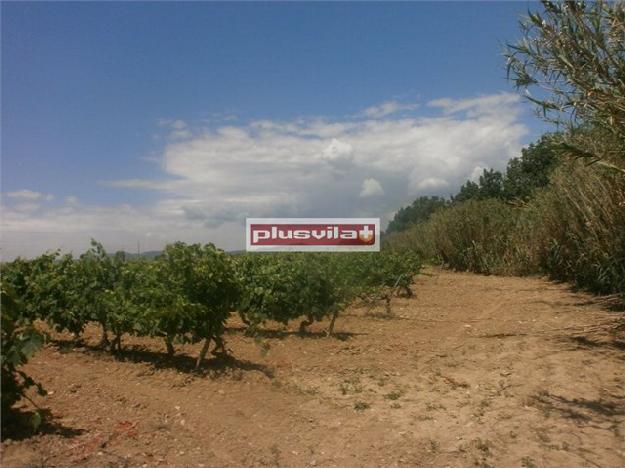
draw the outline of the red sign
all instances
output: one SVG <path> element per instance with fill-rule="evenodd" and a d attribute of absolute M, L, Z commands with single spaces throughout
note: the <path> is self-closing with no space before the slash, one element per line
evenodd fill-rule
<path fill-rule="evenodd" d="M 379 251 L 379 219 L 374 218 L 248 218 L 246 225 L 246 246 L 248 251 Z"/>

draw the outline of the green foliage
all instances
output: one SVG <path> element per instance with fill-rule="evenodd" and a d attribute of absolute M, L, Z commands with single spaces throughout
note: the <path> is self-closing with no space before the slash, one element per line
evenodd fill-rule
<path fill-rule="evenodd" d="M 625 140 L 625 82 L 623 75 L 625 68 L 625 3 L 618 1 L 613 2 L 600 0 L 595 2 L 555 2 L 543 1 L 543 12 L 529 12 L 527 18 L 520 22 L 523 39 L 508 46 L 505 54 L 508 64 L 508 75 L 517 88 L 525 90 L 527 99 L 536 105 L 537 111 L 546 120 L 568 130 L 563 148 L 574 156 L 587 158 L 591 162 L 606 163 L 606 155 L 595 147 L 579 144 L 573 136 L 579 128 L 591 128 L 611 134 L 621 145 L 622 151 Z M 616 165 L 607 162 L 613 168 L 625 173 L 625 151 L 620 152 Z M 531 94 L 532 89 L 537 89 L 539 93 Z"/>
<path fill-rule="evenodd" d="M 43 388 L 19 368 L 43 345 L 43 337 L 34 327 L 29 319 L 25 317 L 23 307 L 10 286 L 3 281 L 0 294 L 1 300 L 1 400 L 2 421 L 3 425 L 11 417 L 11 407 L 22 397 L 27 389 L 34 386 L 41 394 L 45 394 Z"/>
<path fill-rule="evenodd" d="M 110 287 L 104 290 L 102 294 L 102 302 L 106 315 L 106 329 L 111 331 L 114 336 L 111 349 L 116 352 L 121 351 L 122 337 L 125 333 L 141 334 L 144 329 L 142 321 L 146 305 L 141 300 L 142 296 L 136 293 L 144 282 L 145 268 L 141 260 L 127 262 L 122 254 L 116 256 L 111 264 L 111 274 L 113 281 Z"/>
<path fill-rule="evenodd" d="M 254 327 L 270 319 L 285 324 L 292 320 L 303 318 L 301 326 L 302 331 L 314 321 L 318 321 L 329 315 L 337 314 L 343 298 L 339 284 L 333 281 L 332 265 L 323 254 L 253 254 L 240 257 L 238 264 L 239 281 L 243 286 L 239 307 L 239 311 L 245 321 Z"/>
<path fill-rule="evenodd" d="M 535 189 L 533 197 L 523 204 L 513 205 L 496 199 L 470 200 L 437 212 L 427 221 L 388 239 L 386 248 L 399 252 L 418 251 L 423 258 L 434 259 L 455 269 L 486 273 L 509 274 L 547 274 L 555 279 L 567 281 L 600 294 L 625 294 L 625 178 L 620 174 L 599 166 L 588 167 L 579 162 L 558 166 L 551 175 L 549 183 L 544 187 Z"/>
<path fill-rule="evenodd" d="M 3 265 L 4 281 L 20 291 L 20 298 L 26 306 L 18 312 L 21 319 L 43 319 L 58 331 L 69 331 L 78 338 L 88 322 L 99 323 L 103 332 L 102 345 L 110 345 L 113 352 L 120 352 L 124 334 L 164 338 L 169 354 L 174 354 L 174 343 L 205 341 L 195 366 L 200 365 L 214 342 L 213 354 L 226 352 L 223 336 L 227 319 L 236 308 L 253 329 L 269 319 L 285 324 L 294 319 L 301 319 L 301 330 L 315 321 L 331 317 L 329 334 L 340 311 L 365 292 L 394 291 L 400 288 L 410 294 L 410 284 L 421 266 L 418 257 L 390 252 L 379 254 L 289 254 L 232 256 L 210 245 L 169 244 L 156 260 L 134 259 L 128 260 L 122 252 L 111 257 L 99 243 L 92 241 L 92 248 L 75 260 L 71 255 L 45 254 L 31 261 L 19 259 Z"/>
<path fill-rule="evenodd" d="M 558 168 L 554 173 L 550 185 L 536 194 L 523 210 L 523 215 L 517 228 L 515 245 L 520 246 L 513 254 L 519 270 L 527 270 L 527 264 L 536 265 L 539 270 L 548 274 L 555 279 L 569 281 L 579 286 L 601 294 L 625 293 L 625 176 L 598 166 L 591 168 L 578 163 Z"/>
<path fill-rule="evenodd" d="M 179 289 L 170 288 L 170 278 L 169 273 L 171 265 L 161 259 L 161 261 L 151 262 L 142 262 L 143 272 L 143 280 L 135 291 L 139 301 L 144 305 L 143 316 L 141 321 L 140 334 L 155 337 L 160 337 L 164 338 L 168 354 L 173 355 L 175 351 L 174 342 L 186 342 L 190 341 L 189 335 L 193 329 L 194 319 L 193 308 L 190 304 L 187 297 L 180 294 Z"/>
<path fill-rule="evenodd" d="M 538 141 L 522 149 L 521 156 L 513 158 L 508 162 L 507 167 L 504 173 L 492 169 L 483 171 L 478 183 L 469 180 L 461 187 L 459 193 L 452 198 L 455 203 L 471 200 L 481 200 L 493 198 L 510 201 L 516 200 L 525 201 L 529 200 L 536 189 L 547 185 L 549 181 L 549 175 L 558 164 L 559 156 L 562 151 L 561 146 L 562 135 L 558 134 L 545 134 Z"/>
<path fill-rule="evenodd" d="M 453 197 L 453 202 L 457 203 L 469 200 L 477 200 L 493 198 L 503 198 L 504 192 L 504 177 L 501 172 L 491 169 L 487 170 L 485 169 L 479 179 L 479 183 L 468 181 L 461 187 L 459 193 Z"/>
<path fill-rule="evenodd" d="M 527 98 L 537 106 L 545 120 L 556 123 L 564 132 L 544 136 L 509 162 L 506 172 L 485 171 L 479 182 L 467 182 L 453 200 L 453 206 L 437 212 L 429 220 L 387 240 L 387 247 L 397 250 L 407 249 L 416 251 L 426 258 L 436 258 L 454 268 L 486 273 L 546 273 L 554 278 L 568 281 L 602 294 L 625 294 L 625 83 L 625 7 L 623 2 L 544 2 L 544 13 L 531 12 L 521 24 L 524 39 L 506 49 L 509 75 L 517 87 L 528 90 Z M 542 88 L 540 94 L 533 96 L 528 91 L 533 88 Z M 562 164 L 563 157 L 569 157 L 569 164 Z M 586 168 L 578 162 L 583 158 Z"/>
<path fill-rule="evenodd" d="M 561 135 L 555 134 L 545 134 L 536 142 L 522 149 L 521 156 L 513 158 L 508 162 L 503 181 L 503 198 L 507 200 L 519 200 L 526 201 L 530 199 L 536 189 L 546 186 L 549 182 L 550 175 L 559 162 L 558 140 Z"/>
<path fill-rule="evenodd" d="M 337 264 L 338 276 L 342 278 L 350 285 L 352 298 L 367 293 L 375 293 L 386 290 L 386 292 L 402 289 L 407 295 L 411 295 L 410 286 L 413 282 L 414 276 L 419 273 L 421 266 L 421 261 L 418 255 L 411 252 L 394 252 L 390 250 L 384 250 L 379 253 L 355 253 L 337 257 Z"/>
<path fill-rule="evenodd" d="M 414 277 L 421 270 L 421 259 L 413 252 L 394 252 L 390 250 L 385 250 L 378 254 L 371 253 L 351 254 L 340 263 L 344 272 L 341 276 L 345 277 L 350 284 L 351 300 L 355 297 L 371 297 L 384 299 L 387 313 L 392 314 L 391 299 L 393 295 L 399 291 L 403 291 L 406 296 L 413 296 L 410 287 L 413 282 Z"/>
<path fill-rule="evenodd" d="M 468 270 L 488 274 L 497 272 L 501 261 L 504 257 L 510 242 L 510 236 L 516 223 L 517 211 L 498 199 L 487 199 L 485 200 L 470 200 L 466 202 L 457 204 L 434 215 L 429 222 L 427 234 L 430 238 L 433 249 L 442 262 L 455 269 L 462 270 Z"/>
<path fill-rule="evenodd" d="M 299 330 L 304 331 L 307 325 L 331 316 L 329 331 L 331 335 L 337 315 L 355 299 L 365 294 L 376 294 L 383 292 L 387 295 L 401 288 L 408 294 L 414 277 L 419 271 L 421 265 L 417 256 L 390 252 L 374 253 L 255 254 L 242 256 L 238 259 L 239 282 L 243 285 L 239 310 L 244 321 L 254 328 L 269 319 L 285 324 L 292 320 L 303 319 Z"/>
<path fill-rule="evenodd" d="M 74 308 L 81 311 L 88 320 L 99 323 L 103 330 L 102 345 L 109 345 L 107 331 L 111 329 L 111 318 L 110 310 L 112 305 L 111 300 L 111 291 L 115 289 L 116 283 L 119 279 L 119 269 L 124 260 L 123 254 L 119 254 L 114 257 L 109 256 L 102 245 L 93 240 L 91 249 L 86 252 L 76 261 L 72 270 L 73 276 L 73 289 L 72 304 Z"/>
<path fill-rule="evenodd" d="M 182 300 L 176 306 L 181 308 L 174 311 L 178 316 L 167 325 L 178 324 L 184 327 L 175 333 L 181 335 L 190 332 L 191 341 L 204 340 L 204 345 L 197 362 L 197 367 L 201 364 L 208 350 L 211 340 L 214 340 L 217 347 L 225 351 L 222 338 L 226 320 L 238 302 L 240 287 L 235 270 L 234 262 L 231 256 L 209 244 L 203 246 L 198 244 L 188 245 L 179 242 L 167 246 L 162 256 L 158 258 L 160 278 L 163 282 L 162 287 L 176 294 Z M 161 330 L 170 336 L 173 330 Z M 162 324 L 163 318 L 162 313 L 158 315 Z"/>
<path fill-rule="evenodd" d="M 79 298 L 82 293 L 80 286 L 76 281 L 79 277 L 76 270 L 76 264 L 71 254 L 62 255 L 58 252 L 45 254 L 33 260 L 24 279 L 25 290 L 24 296 L 20 296 L 26 308 L 25 313 L 28 318 L 45 320 L 58 331 L 67 331 L 78 337 L 82 332 L 88 320 L 86 312 L 81 306 Z"/>
<path fill-rule="evenodd" d="M 434 264 L 440 263 L 440 259 L 433 244 L 433 237 L 429 234 L 431 223 L 427 222 L 413 225 L 403 231 L 395 233 L 385 237 L 382 246 L 383 251 L 397 253 L 401 254 L 408 253 L 415 255 L 424 261 Z"/>
<path fill-rule="evenodd" d="M 43 319 L 58 331 L 68 331 L 79 337 L 87 322 L 97 322 L 103 329 L 103 344 L 108 344 L 108 331 L 113 334 L 112 351 L 121 351 L 121 337 L 125 334 L 163 336 L 172 354 L 174 341 L 194 341 L 205 340 L 205 347 L 198 361 L 199 366 L 212 339 L 222 351 L 224 347 L 222 338 L 225 322 L 238 300 L 239 287 L 231 257 L 212 245 L 187 245 L 180 243 L 167 246 L 162 256 L 153 262 L 142 259 L 127 260 L 122 252 L 110 257 L 99 243 L 92 241 L 92 248 L 76 260 L 70 255 L 61 256 L 57 253 L 45 254 L 31 261 L 19 259 L 3 265 L 3 280 L 19 291 L 19 297 L 26 307 L 19 313 L 26 319 Z"/>
<path fill-rule="evenodd" d="M 459 193 L 451 199 L 456 203 L 457 203 L 469 200 L 476 200 L 484 198 L 481 196 L 479 184 L 471 180 L 467 180 L 460 188 Z"/>
<path fill-rule="evenodd" d="M 400 208 L 389 224 L 385 234 L 390 234 L 402 231 L 412 225 L 424 222 L 436 211 L 447 206 L 449 202 L 444 198 L 436 196 L 422 196 L 413 201 L 411 205 Z"/>

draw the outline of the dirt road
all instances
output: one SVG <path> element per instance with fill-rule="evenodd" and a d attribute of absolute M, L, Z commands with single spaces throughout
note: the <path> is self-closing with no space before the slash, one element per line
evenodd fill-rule
<path fill-rule="evenodd" d="M 431 276 L 421 276 L 413 287 L 415 297 L 393 300 L 394 318 L 385 317 L 382 306 L 369 312 L 365 307 L 350 309 L 336 321 L 340 339 L 327 339 L 319 333 L 299 338 L 295 322 L 288 330 L 273 326 L 265 335 L 270 351 L 264 356 L 259 345 L 242 333 L 239 322 L 233 321 L 226 339 L 235 359 L 212 362 L 200 376 L 190 370 L 197 347 L 185 346 L 177 360 L 167 360 L 162 342 L 148 339 L 125 339 L 130 349 L 121 361 L 94 349 L 98 337 L 95 329 L 88 334 L 87 346 L 75 349 L 49 344 L 26 368 L 51 394 L 34 398 L 39 405 L 49 408 L 54 418 L 41 435 L 3 442 L 3 466 L 250 466 L 321 467 L 382 466 L 625 467 L 625 329 L 616 327 L 624 313 L 610 310 L 589 296 L 572 292 L 565 286 L 534 278 L 490 277 L 430 270 Z"/>

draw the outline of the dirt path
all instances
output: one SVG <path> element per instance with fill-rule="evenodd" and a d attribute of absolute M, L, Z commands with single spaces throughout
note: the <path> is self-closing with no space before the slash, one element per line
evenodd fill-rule
<path fill-rule="evenodd" d="M 381 310 L 351 309 L 336 321 L 342 339 L 326 339 L 319 333 L 303 338 L 296 335 L 297 323 L 285 331 L 277 326 L 267 333 L 269 353 L 263 356 L 258 345 L 241 333 L 240 323 L 233 321 L 227 342 L 236 359 L 212 362 L 202 376 L 189 371 L 193 359 L 184 355 L 172 361 L 166 359 L 162 343 L 147 339 L 126 339 L 132 350 L 120 361 L 89 347 L 70 349 L 51 345 L 37 355 L 26 368 L 51 394 L 35 401 L 50 409 L 55 421 L 47 426 L 43 435 L 3 442 L 3 466 L 189 466 L 194 467 L 235 466 L 386 466 L 537 466 L 625 466 L 625 330 L 615 328 L 623 313 L 611 312 L 588 296 L 540 279 L 488 277 L 431 270 L 432 276 L 421 276 L 414 286 L 415 298 L 394 300 L 394 318 L 386 318 Z M 185 346 L 180 351 L 195 356 L 198 347 Z M 90 331 L 88 343 L 96 344 L 97 331 Z"/>

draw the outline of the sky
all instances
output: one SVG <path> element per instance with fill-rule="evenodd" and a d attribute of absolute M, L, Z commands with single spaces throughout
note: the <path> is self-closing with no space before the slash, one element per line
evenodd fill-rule
<path fill-rule="evenodd" d="M 421 195 L 453 195 L 466 179 L 476 178 L 484 168 L 500 168 L 545 129 L 527 103 L 506 79 L 503 45 L 519 38 L 518 18 L 537 5 L 528 2 L 382 3 L 54 3 L 2 2 L 2 154 L 1 165 L 2 223 L 0 253 L 5 260 L 20 256 L 32 257 L 52 248 L 81 253 L 95 237 L 110 251 L 156 250 L 173 241 L 212 243 L 227 250 L 244 247 L 244 217 L 381 217 L 383 227 L 398 209 Z"/>

